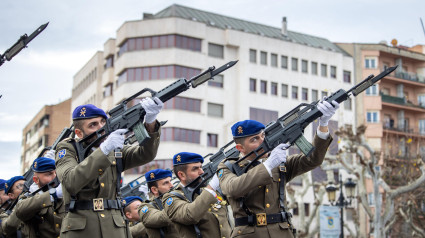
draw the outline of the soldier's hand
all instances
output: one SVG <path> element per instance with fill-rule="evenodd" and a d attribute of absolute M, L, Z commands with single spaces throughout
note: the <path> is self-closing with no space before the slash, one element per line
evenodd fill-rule
<path fill-rule="evenodd" d="M 326 98 L 325 96 L 322 101 L 320 101 L 317 105 L 318 110 L 324 114 L 319 118 L 319 122 L 320 126 L 328 126 L 328 123 L 331 118 L 339 107 L 339 102 L 338 104 L 335 100 L 333 101 L 332 102 L 333 105 L 332 105 L 326 101 L 325 102 Z"/>
<path fill-rule="evenodd" d="M 215 174 L 211 180 L 210 179 L 209 185 L 211 188 L 212 189 L 215 191 L 219 188 L 219 180 L 217 176 L 217 174 Z"/>
<path fill-rule="evenodd" d="M 287 152 L 287 147 L 288 149 L 290 145 L 288 144 L 282 144 L 284 143 L 280 144 L 275 148 L 272 151 L 269 157 L 264 163 L 264 164 L 270 175 L 271 175 L 271 170 L 276 167 L 280 165 L 281 163 L 286 162 Z"/>
<path fill-rule="evenodd" d="M 151 98 L 146 98 L 144 99 L 140 102 L 146 113 L 145 118 L 145 122 L 149 124 L 155 121 L 157 116 L 162 109 L 164 104 L 163 103 L 159 98 L 155 97 Z"/>
<path fill-rule="evenodd" d="M 56 186 L 56 194 L 58 198 L 63 198 L 63 196 L 62 187 L 60 183 L 57 188 Z"/>
<path fill-rule="evenodd" d="M 54 150 L 50 150 L 44 154 L 44 157 L 52 159 L 55 159 L 55 155 L 56 151 Z"/>
<path fill-rule="evenodd" d="M 100 148 L 105 155 L 107 155 L 111 152 L 115 150 L 115 149 L 122 148 L 125 140 L 125 136 L 124 134 L 129 130 L 125 129 L 118 129 L 110 134 L 106 140 L 100 144 Z"/>

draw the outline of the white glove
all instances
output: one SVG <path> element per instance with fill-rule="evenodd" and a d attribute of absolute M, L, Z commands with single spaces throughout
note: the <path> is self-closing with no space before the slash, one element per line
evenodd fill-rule
<path fill-rule="evenodd" d="M 151 98 L 146 98 L 144 99 L 140 102 L 146 113 L 145 118 L 145 122 L 149 124 L 155 121 L 158 114 L 162 109 L 164 104 L 163 103 L 159 98 L 155 97 Z"/>
<path fill-rule="evenodd" d="M 326 98 L 325 96 L 322 101 L 320 101 L 317 105 L 318 110 L 324 114 L 319 118 L 319 122 L 320 126 L 327 126 L 329 121 L 339 107 L 339 103 L 335 102 L 337 101 L 332 101 L 333 106 L 329 103 L 326 100 L 325 102 Z"/>
<path fill-rule="evenodd" d="M 110 134 L 106 140 L 100 144 L 100 148 L 105 155 L 108 155 L 110 152 L 116 150 L 114 149 L 122 148 L 125 140 L 125 138 L 124 134 L 129 131 L 126 129 L 118 129 Z"/>
<path fill-rule="evenodd" d="M 272 175 L 271 170 L 276 167 L 280 165 L 281 163 L 286 162 L 287 152 L 287 147 L 288 149 L 290 145 L 288 144 L 282 144 L 284 143 L 280 144 L 275 148 L 272 151 L 270 155 L 266 161 L 265 160 L 264 164 L 271 177 Z"/>
<path fill-rule="evenodd" d="M 52 159 L 55 159 L 55 155 L 56 151 L 52 149 L 53 150 L 50 150 L 44 154 L 44 157 Z"/>
<path fill-rule="evenodd" d="M 216 173 L 210 181 L 209 184 L 214 191 L 216 191 L 219 187 L 219 180 L 217 176 L 217 175 Z"/>
<path fill-rule="evenodd" d="M 63 198 L 63 196 L 62 187 L 60 183 L 57 188 L 56 186 L 56 196 L 59 198 Z"/>

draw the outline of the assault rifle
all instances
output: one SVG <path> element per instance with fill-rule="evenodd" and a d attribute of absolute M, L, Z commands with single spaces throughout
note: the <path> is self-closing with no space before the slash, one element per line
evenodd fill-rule
<path fill-rule="evenodd" d="M 19 40 L 2 55 L 0 53 L 0 67 L 5 61 L 5 60 L 9 61 L 23 49 L 27 47 L 27 44 L 46 28 L 49 23 L 47 23 L 42 25 L 29 36 L 26 34 L 22 35 Z"/>
<path fill-rule="evenodd" d="M 232 157 L 239 154 L 239 151 L 234 147 L 226 151 L 224 150 L 228 147 L 235 142 L 233 140 L 227 144 L 221 148 L 220 148 L 218 152 L 212 155 L 210 154 L 203 158 L 207 157 L 211 155 L 210 160 L 206 165 L 202 166 L 204 173 L 196 179 L 183 188 L 183 191 L 186 198 L 191 202 L 194 200 L 194 196 L 195 192 L 199 192 L 199 189 L 206 186 L 206 184 L 216 173 L 218 166 L 225 158 Z"/>
<path fill-rule="evenodd" d="M 79 162 L 82 162 L 88 154 L 92 147 L 96 145 L 111 133 L 118 129 L 128 129 L 133 132 L 139 144 L 142 145 L 145 140 L 149 138 L 149 136 L 143 124 L 145 114 L 145 111 L 139 102 L 130 108 L 127 108 L 127 103 L 146 92 L 150 92 L 152 97 L 158 97 L 163 103 L 187 90 L 191 87 L 195 88 L 201 84 L 211 79 L 215 76 L 235 65 L 238 61 L 231 61 L 217 69 L 213 66 L 200 74 L 191 78 L 189 81 L 183 78 L 179 79 L 158 92 L 148 88 L 142 90 L 130 97 L 126 99 L 108 112 L 110 116 L 106 121 L 105 126 L 89 135 L 76 143 Z M 85 148 L 82 146 L 88 144 Z"/>
<path fill-rule="evenodd" d="M 292 145 L 296 145 L 307 157 L 313 152 L 314 148 L 312 144 L 306 140 L 303 134 L 304 130 L 310 123 L 319 118 L 322 114 L 317 108 L 316 106 L 319 101 L 317 101 L 310 104 L 303 103 L 298 106 L 283 116 L 279 118 L 276 122 L 272 122 L 265 127 L 265 138 L 262 144 L 257 148 L 243 157 L 237 160 L 232 166 L 232 170 L 239 176 L 247 172 L 249 167 L 266 153 L 268 153 L 281 143 L 288 143 Z M 329 96 L 326 101 L 330 103 L 335 100 L 336 102 L 340 103 L 348 99 L 352 95 L 356 96 L 396 69 L 397 65 L 386 69 L 377 76 L 371 75 L 361 82 L 346 92 L 345 90 L 341 89 Z M 246 167 L 241 167 L 237 164 L 253 154 L 256 156 Z"/>
<path fill-rule="evenodd" d="M 126 185 L 120 188 L 121 192 L 123 198 L 130 196 L 136 196 L 141 197 L 144 201 L 148 199 L 148 196 L 139 190 L 140 187 L 147 184 L 144 173 L 143 175 L 142 175 L 131 181 Z"/>

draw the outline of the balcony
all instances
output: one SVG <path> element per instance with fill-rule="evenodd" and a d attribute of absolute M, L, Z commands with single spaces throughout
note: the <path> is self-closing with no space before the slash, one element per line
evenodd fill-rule
<path fill-rule="evenodd" d="M 389 122 L 384 122 L 383 125 L 384 133 L 386 133 L 398 135 L 408 135 L 414 137 L 416 137 L 425 138 L 425 130 L 422 128 L 415 128 L 407 126 L 401 127 L 394 126 L 394 121 L 392 120 Z"/>
<path fill-rule="evenodd" d="M 384 94 L 381 91 L 381 98 L 383 106 L 388 106 L 395 107 L 401 110 L 405 110 L 417 112 L 425 113 L 425 105 L 418 105 L 413 103 L 405 98 L 397 97 Z"/>
<path fill-rule="evenodd" d="M 401 83 L 410 85 L 414 86 L 425 87 L 425 77 L 412 72 L 406 72 L 404 71 L 398 72 L 395 71 L 385 77 L 385 79 L 399 83 Z M 385 68 L 383 68 L 382 67 L 381 72 L 385 70 Z"/>

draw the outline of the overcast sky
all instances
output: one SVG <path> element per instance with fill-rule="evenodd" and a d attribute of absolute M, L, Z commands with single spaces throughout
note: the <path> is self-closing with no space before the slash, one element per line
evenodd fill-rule
<path fill-rule="evenodd" d="M 64 0 L 14 1 L 2 0 L 0 4 L 0 55 L 9 48 L 25 33 L 29 35 L 42 24 L 50 22 L 47 28 L 24 49 L 10 61 L 6 61 L 0 68 L 0 92 L 3 96 L 0 100 L 0 160 L 0 178 L 8 178 L 19 173 L 20 145 L 23 128 L 44 105 L 55 104 L 70 97 L 73 76 L 97 51 L 103 49 L 103 45 L 108 38 L 115 37 L 116 31 L 125 21 L 141 19 L 144 12 L 155 13 L 175 3 L 228 16 L 277 27 L 281 26 L 282 17 L 286 15 L 288 22 L 288 30 L 326 38 L 334 42 L 348 42 L 377 43 L 383 40 L 390 42 L 395 38 L 401 45 L 412 46 L 418 44 L 425 44 L 425 36 L 420 20 L 421 16 L 425 21 L 425 0 L 386 1 L 382 0 L 368 1 L 364 0 L 352 1 L 330 0 L 291 0 L 217 0 L 213 1 L 197 0 L 148 0 L 122 0 L 118 1 L 106 0 Z"/>

